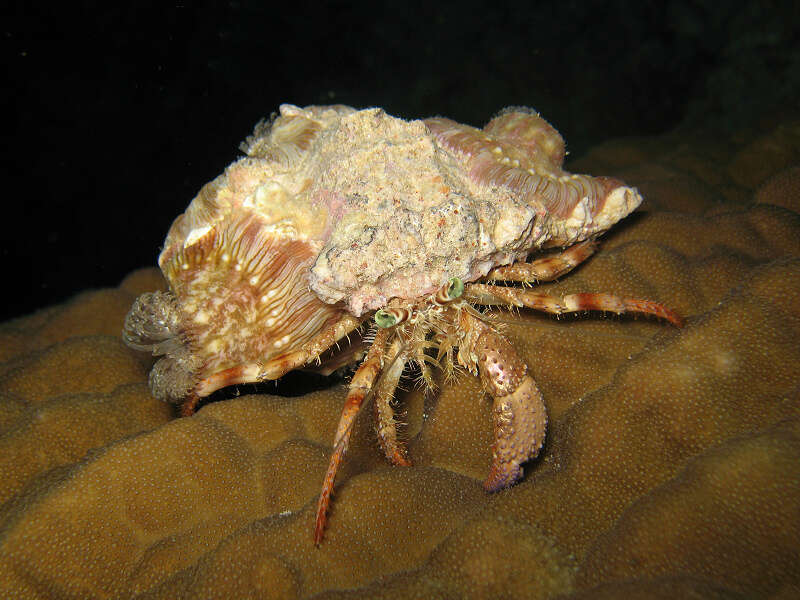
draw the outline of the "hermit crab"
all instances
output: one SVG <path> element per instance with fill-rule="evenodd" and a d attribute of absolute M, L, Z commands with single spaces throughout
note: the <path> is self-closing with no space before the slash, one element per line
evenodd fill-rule
<path fill-rule="evenodd" d="M 339 362 L 360 362 L 351 379 L 316 512 L 314 541 L 321 543 L 336 473 L 345 453 L 355 417 L 367 398 L 375 401 L 379 442 L 389 461 L 397 465 L 411 464 L 398 434 L 390 401 L 407 363 L 415 364 L 426 382 L 433 364 L 450 373 L 460 367 L 478 376 L 493 401 L 494 439 L 491 468 L 483 487 L 488 491 L 500 490 L 520 480 L 523 464 L 537 455 L 544 441 L 547 419 L 545 405 L 527 366 L 494 322 L 489 307 L 525 307 L 557 315 L 588 310 L 652 314 L 680 327 L 682 318 L 661 304 L 600 293 L 553 296 L 535 291 L 529 284 L 553 279 L 570 271 L 594 252 L 595 238 L 640 205 L 639 191 L 610 178 L 571 174 L 562 170 L 564 143 L 559 133 L 532 109 L 514 107 L 503 110 L 481 130 L 443 118 L 404 121 L 375 108 L 360 111 L 343 105 L 298 107 L 282 104 L 279 115 L 259 124 L 240 148 L 247 154 L 201 190 L 170 228 L 158 261 L 170 291 L 144 294 L 136 300 L 125 320 L 123 336 L 128 346 L 160 356 L 149 376 L 154 396 L 181 404 L 183 415 L 192 415 L 200 399 L 225 386 L 276 379 L 288 372 L 335 359 L 337 344 L 356 331 L 368 342 L 361 353 L 352 351 Z"/>

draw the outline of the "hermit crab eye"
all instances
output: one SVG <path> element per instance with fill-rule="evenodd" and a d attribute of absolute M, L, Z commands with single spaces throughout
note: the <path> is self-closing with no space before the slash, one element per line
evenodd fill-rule
<path fill-rule="evenodd" d="M 384 310 L 380 309 L 374 314 L 374 319 L 378 327 L 383 328 L 387 328 L 392 326 L 396 324 L 397 320 L 395 316 Z"/>
<path fill-rule="evenodd" d="M 450 300 L 454 300 L 460 297 L 463 293 L 464 289 L 464 285 L 461 279 L 457 277 L 453 277 L 449 279 L 449 284 L 447 288 L 447 294 Z"/>

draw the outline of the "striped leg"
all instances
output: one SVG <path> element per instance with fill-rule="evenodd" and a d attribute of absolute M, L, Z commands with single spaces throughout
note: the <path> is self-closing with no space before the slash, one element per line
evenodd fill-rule
<path fill-rule="evenodd" d="M 521 282 L 550 281 L 570 271 L 591 256 L 597 248 L 596 242 L 588 240 L 571 246 L 559 254 L 539 259 L 529 263 L 516 263 L 511 265 L 498 267 L 489 272 L 485 279 L 489 281 L 517 281 Z"/>
<path fill-rule="evenodd" d="M 554 314 L 561 314 L 592 310 L 612 312 L 616 314 L 633 313 L 650 314 L 666 320 L 677 327 L 683 327 L 684 319 L 675 312 L 659 303 L 638 299 L 625 299 L 614 295 L 602 293 L 583 293 L 567 295 L 561 298 L 548 294 L 519 288 L 504 287 L 481 284 L 466 285 L 465 296 L 468 300 L 485 306 L 502 305 L 528 308 Z"/>
<path fill-rule="evenodd" d="M 335 477 L 347 447 L 355 419 L 366 396 L 371 389 L 382 368 L 382 364 L 386 352 L 385 348 L 390 329 L 379 329 L 365 359 L 353 376 L 334 439 L 333 450 L 325 477 L 317 508 L 314 535 L 314 540 L 317 547 L 321 543 L 326 523 L 326 518 L 334 483 Z"/>
<path fill-rule="evenodd" d="M 521 464 L 537 456 L 544 442 L 547 422 L 547 413 L 542 397 L 533 379 L 527 372 L 528 368 L 507 340 L 487 324 L 463 311 L 462 324 L 468 331 L 469 356 L 477 357 L 477 366 L 483 386 L 493 397 L 494 442 L 490 472 L 483 485 L 486 490 L 492 492 L 508 487 L 520 479 L 523 474 Z"/>
<path fill-rule="evenodd" d="M 181 405 L 180 413 L 182 417 L 188 417 L 193 415 L 201 399 L 195 392 L 191 392 L 183 401 Z"/>
<path fill-rule="evenodd" d="M 400 355 L 401 342 L 398 338 L 392 344 L 386 356 L 385 363 L 391 365 L 384 372 L 375 392 L 376 425 L 379 443 L 387 458 L 392 464 L 399 466 L 412 466 L 407 456 L 405 445 L 397 439 L 397 425 L 391 404 L 394 393 L 405 366 L 405 357 Z"/>

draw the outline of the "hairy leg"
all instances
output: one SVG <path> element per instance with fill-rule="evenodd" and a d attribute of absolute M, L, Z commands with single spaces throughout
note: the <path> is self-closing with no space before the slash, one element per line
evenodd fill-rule
<path fill-rule="evenodd" d="M 659 303 L 638 299 L 625 299 L 614 295 L 602 293 L 584 293 L 567 295 L 562 298 L 542 292 L 510 287 L 504 287 L 482 284 L 470 284 L 466 286 L 465 297 L 472 302 L 486 306 L 499 305 L 525 307 L 553 314 L 561 314 L 592 310 L 612 312 L 616 314 L 631 313 L 650 314 L 666 320 L 678 327 L 683 327 L 684 319 L 675 312 Z"/>
<path fill-rule="evenodd" d="M 393 342 L 387 353 L 385 361 L 387 365 L 378 384 L 375 389 L 375 401 L 376 425 L 379 443 L 388 460 L 393 464 L 399 466 L 410 466 L 411 463 L 407 456 L 405 445 L 397 439 L 397 425 L 391 403 L 396 388 L 405 366 L 405 358 L 400 353 L 402 342 L 398 339 Z"/>
<path fill-rule="evenodd" d="M 524 282 L 551 281 L 573 269 L 592 255 L 597 247 L 596 242 L 588 240 L 569 247 L 561 253 L 536 260 L 529 263 L 516 263 L 511 265 L 498 267 L 489 272 L 484 280 L 491 281 L 513 281 Z"/>
<path fill-rule="evenodd" d="M 379 329 L 366 357 L 353 376 L 334 439 L 333 448 L 317 507 L 314 534 L 314 540 L 317 547 L 321 543 L 326 523 L 326 518 L 334 483 L 335 477 L 347 447 L 355 419 L 366 396 L 372 388 L 381 370 L 386 351 L 386 344 L 390 329 Z"/>

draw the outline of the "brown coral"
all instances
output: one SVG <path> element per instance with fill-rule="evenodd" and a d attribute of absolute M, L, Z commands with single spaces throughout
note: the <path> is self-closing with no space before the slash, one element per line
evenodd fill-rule
<path fill-rule="evenodd" d="M 472 378 L 461 378 L 427 399 L 417 390 L 402 395 L 414 469 L 390 468 L 381 459 L 366 420 L 357 427 L 324 547 L 316 550 L 310 538 L 314 505 L 343 395 L 341 386 L 292 398 L 255 394 L 207 405 L 192 419 L 177 420 L 146 392 L 146 365 L 117 340 L 122 320 L 133 295 L 160 285 L 152 269 L 135 274 L 118 289 L 83 294 L 67 304 L 1 326 L 0 400 L 2 507 L 0 526 L 0 596 L 37 597 L 379 597 L 620 597 L 793 597 L 800 585 L 800 466 L 800 350 L 800 216 L 771 192 L 753 193 L 770 175 L 752 152 L 695 139 L 613 143 L 591 154 L 577 170 L 612 172 L 639 186 L 647 199 L 643 211 L 606 237 L 600 252 L 572 275 L 549 287 L 552 292 L 609 291 L 633 297 L 655 297 L 691 318 L 680 332 L 643 320 L 554 319 L 544 315 L 508 315 L 508 335 L 532 367 L 551 414 L 552 436 L 520 485 L 490 497 L 479 486 L 490 460 L 491 409 Z M 731 163 L 739 173 L 735 182 L 726 174 Z M 792 147 L 774 153 L 792 157 Z"/>

